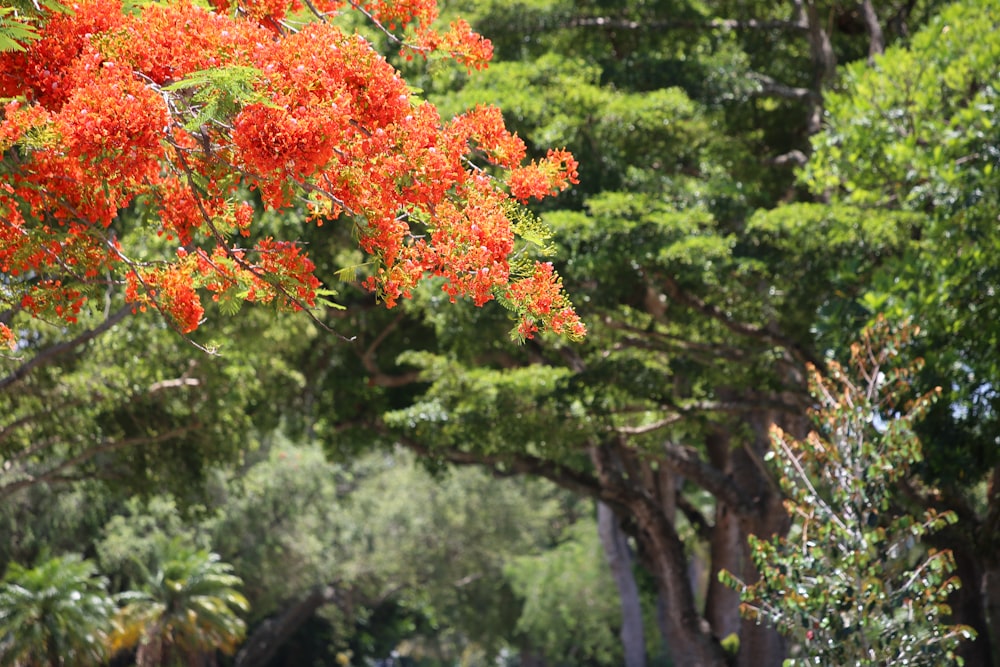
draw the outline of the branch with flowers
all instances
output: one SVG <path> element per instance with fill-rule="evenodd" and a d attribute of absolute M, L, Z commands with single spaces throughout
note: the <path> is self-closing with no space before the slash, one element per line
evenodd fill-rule
<path fill-rule="evenodd" d="M 298 0 L 217 0 L 209 10 L 185 0 L 125 7 L 120 0 L 81 0 L 65 10 L 3 15 L 5 23 L 23 26 L 20 49 L 0 53 L 0 175 L 0 272 L 5 278 L 0 307 L 72 323 L 91 290 L 120 284 L 136 310 L 157 309 L 181 334 L 195 331 L 204 315 L 201 299 L 271 303 L 287 309 L 312 309 L 323 291 L 312 261 L 296 238 L 264 238 L 249 245 L 259 205 L 278 212 L 304 206 L 316 226 L 346 219 L 372 261 L 367 285 L 391 308 L 420 282 L 437 277 L 451 299 L 469 298 L 478 306 L 497 299 L 516 314 L 516 337 L 529 337 L 543 328 L 577 340 L 586 333 L 550 264 L 523 261 L 536 235 L 522 233 L 517 213 L 529 199 L 553 196 L 577 181 L 576 160 L 565 150 L 552 150 L 543 158 L 528 163 L 524 141 L 507 130 L 499 109 L 480 106 L 445 122 L 433 105 L 414 96 L 399 72 L 359 34 L 348 34 L 329 19 L 342 11 L 360 11 L 398 42 L 405 56 L 441 54 L 472 70 L 487 66 L 491 44 L 459 20 L 439 32 L 434 0 L 344 3 L 337 0 L 308 0 L 309 14 Z M 151 232 L 164 241 L 128 255 L 115 234 L 121 211 L 139 206 L 150 212 Z M 17 334 L 0 322 L 0 339 L 16 347 Z"/>

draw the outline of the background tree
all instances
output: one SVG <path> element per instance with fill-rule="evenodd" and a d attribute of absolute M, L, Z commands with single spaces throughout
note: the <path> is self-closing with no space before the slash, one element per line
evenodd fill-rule
<path fill-rule="evenodd" d="M 10 565 L 0 587 L 0 664 L 16 667 L 59 667 L 71 665 L 101 665 L 108 655 L 108 639 L 114 603 L 106 590 L 107 581 L 98 575 L 94 563 L 73 554 L 61 557 L 47 558 L 34 568 L 26 568 L 15 563 Z"/>
<path fill-rule="evenodd" d="M 879 308 L 867 295 L 877 284 L 891 284 L 899 268 L 921 246 L 929 259 L 943 257 L 911 233 L 928 211 L 840 202 L 835 191 L 800 183 L 791 167 L 807 163 L 839 62 L 877 77 L 880 64 L 905 51 L 896 41 L 921 48 L 920 26 L 942 6 L 793 3 L 788 5 L 647 3 L 640 6 L 520 3 L 514 13 L 479 2 L 470 15 L 496 39 L 497 64 L 472 81 L 447 76 L 420 82 L 444 110 L 504 98 L 511 125 L 538 146 L 560 136 L 581 159 L 582 182 L 563 199 L 541 205 L 543 219 L 554 229 L 561 273 L 581 304 L 590 332 L 587 346 L 573 349 L 543 338 L 517 353 L 501 353 L 489 314 L 437 309 L 434 293 L 418 293 L 407 318 L 372 335 L 366 369 L 389 401 L 407 401 L 403 384 L 423 393 L 414 404 L 385 414 L 383 420 L 397 438 L 429 457 L 544 476 L 607 501 L 638 541 L 645 565 L 656 575 L 666 609 L 663 630 L 679 662 L 719 664 L 728 660 L 718 641 L 738 633 L 740 664 L 779 664 L 785 652 L 779 636 L 739 619 L 737 597 L 711 575 L 705 580 L 681 576 L 697 566 L 688 554 L 707 554 L 712 573 L 725 566 L 754 581 L 746 536 L 784 531 L 786 518 L 780 495 L 763 462 L 771 423 L 804 437 L 807 421 L 806 364 L 846 357 L 848 343 Z M 438 339 L 434 356 L 405 354 L 394 367 L 392 331 L 416 332 L 418 325 L 431 326 Z M 336 413 L 326 412 L 318 422 L 336 448 L 356 432 L 333 433 Z M 982 596 L 969 608 L 953 605 L 959 620 L 981 628 Z M 990 661 L 989 641 L 965 647 Z M 413 365 L 421 367 L 429 390 L 413 384 Z M 881 148 L 843 154 L 846 171 L 853 154 L 882 155 Z M 848 101 L 830 110 L 851 123 Z M 455 333 L 474 329 L 480 334 L 472 342 Z M 988 43 L 991 38 L 966 36 L 963 41 Z M 868 125 L 887 122 L 878 110 Z M 338 388 L 328 385 L 321 394 L 335 397 Z M 928 462 L 938 448 L 928 441 Z"/>
<path fill-rule="evenodd" d="M 989 257 L 997 247 L 997 155 L 993 136 L 998 120 L 995 106 L 998 38 L 987 26 L 997 25 L 1000 11 L 996 2 L 950 4 L 912 39 L 908 49 L 888 49 L 872 69 L 854 65 L 845 71 L 843 92 L 829 96 L 829 130 L 816 138 L 816 155 L 803 176 L 810 188 L 827 193 L 835 210 L 855 209 L 862 220 L 876 216 L 895 221 L 898 236 L 905 241 L 900 252 L 885 256 L 859 302 L 868 312 L 883 311 L 891 318 L 916 320 L 925 331 L 912 352 L 927 360 L 918 382 L 923 392 L 939 385 L 944 393 L 919 426 L 926 459 L 916 470 L 932 491 L 920 492 L 916 483 L 907 487 L 922 506 L 956 512 L 961 520 L 929 538 L 936 547 L 952 549 L 964 585 L 951 601 L 958 619 L 976 629 L 980 639 L 962 650 L 971 663 L 990 664 L 989 644 L 1000 640 L 1000 573 L 996 556 L 1000 526 L 1000 470 L 998 466 L 998 395 L 994 389 L 998 372 L 995 339 L 997 273 Z"/>

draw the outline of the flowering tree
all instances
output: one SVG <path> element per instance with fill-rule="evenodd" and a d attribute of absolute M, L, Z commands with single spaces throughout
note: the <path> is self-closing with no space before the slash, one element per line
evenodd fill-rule
<path fill-rule="evenodd" d="M 202 294 L 217 300 L 268 303 L 295 310 L 322 303 L 324 295 L 310 259 L 296 240 L 267 237 L 254 231 L 255 201 L 277 211 L 303 205 L 317 226 L 347 215 L 362 249 L 373 257 L 366 285 L 391 307 L 425 277 L 440 277 L 450 298 L 469 297 L 479 306 L 495 297 L 519 316 L 518 335 L 530 336 L 542 326 L 577 339 L 585 332 L 550 265 L 522 258 L 522 245 L 544 241 L 544 230 L 520 205 L 558 192 L 576 181 L 576 162 L 567 151 L 550 150 L 545 158 L 527 163 L 524 142 L 506 129 L 498 108 L 481 106 L 444 122 L 433 105 L 416 97 L 401 76 L 361 35 L 347 33 L 334 22 L 341 11 L 357 10 L 398 43 L 405 57 L 449 56 L 471 70 L 487 66 L 492 45 L 459 20 L 439 31 L 434 0 L 371 1 L 300 0 L 217 0 L 210 9 L 188 0 L 140 4 L 111 0 L 81 0 L 65 7 L 49 4 L 0 13 L 0 95 L 5 101 L 0 122 L 0 308 L 73 323 L 90 291 L 119 284 L 136 310 L 156 309 L 181 333 L 193 332 L 203 317 Z M 146 209 L 161 240 L 139 250 L 123 247 L 115 230 L 118 213 L 129 207 Z M 14 347 L 17 337 L 8 324 L 0 323 L 0 337 Z"/>

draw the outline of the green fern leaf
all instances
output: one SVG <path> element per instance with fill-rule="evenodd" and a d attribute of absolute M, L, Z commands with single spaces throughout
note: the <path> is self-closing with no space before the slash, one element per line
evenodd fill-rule
<path fill-rule="evenodd" d="M 33 26 L 14 19 L 19 14 L 14 7 L 5 6 L 0 8 L 0 52 L 26 51 L 25 43 L 38 39 L 40 35 Z"/>
<path fill-rule="evenodd" d="M 164 87 L 167 92 L 177 92 L 194 89 L 193 95 L 186 96 L 188 109 L 193 117 L 183 126 L 190 131 L 195 131 L 207 124 L 224 121 L 232 117 L 248 104 L 260 103 L 272 107 L 276 107 L 268 98 L 255 89 L 255 85 L 263 76 L 261 71 L 255 67 L 233 65 L 225 67 L 196 71 L 179 81 Z"/>

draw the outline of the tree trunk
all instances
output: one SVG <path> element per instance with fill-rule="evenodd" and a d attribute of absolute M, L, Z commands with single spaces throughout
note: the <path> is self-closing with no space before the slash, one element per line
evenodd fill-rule
<path fill-rule="evenodd" d="M 874 64 L 874 57 L 885 52 L 885 39 L 878 17 L 871 0 L 862 0 L 860 7 L 861 14 L 869 34 L 869 64 Z"/>
<path fill-rule="evenodd" d="M 656 578 L 660 593 L 665 603 L 664 625 L 662 631 L 667 640 L 674 664 L 708 667 L 729 667 L 727 656 L 716 639 L 712 636 L 710 626 L 697 611 L 693 594 L 687 576 L 687 561 L 683 545 L 674 528 L 647 498 L 639 498 L 631 503 L 629 509 L 636 520 L 638 529 L 638 538 L 642 544 L 647 566 Z"/>
<path fill-rule="evenodd" d="M 990 649 L 995 649 L 1000 643 L 1000 563 L 994 563 L 984 574 L 982 585 L 982 589 L 985 600 L 987 628 L 987 632 L 976 639 L 975 643 L 979 643 L 983 639 L 990 640 Z M 990 659 L 981 664 L 1000 667 L 1000 651 L 992 650 Z M 978 664 L 967 661 L 969 665 Z"/>
<path fill-rule="evenodd" d="M 743 569 L 745 536 L 741 533 L 739 520 L 732 508 L 720 500 L 716 502 L 715 519 L 709 544 L 710 554 L 710 569 L 706 594 L 705 616 L 712 628 L 714 636 L 720 640 L 740 632 L 741 620 L 739 613 L 739 593 L 719 582 L 717 574 L 723 568 L 742 577 Z M 705 439 L 709 458 L 714 467 L 731 476 L 733 472 L 729 438 L 718 432 Z"/>
<path fill-rule="evenodd" d="M 977 634 L 975 641 L 961 643 L 958 652 L 968 666 L 981 665 L 988 667 L 993 664 L 991 635 L 987 617 L 989 574 L 983 571 L 983 565 L 974 555 L 963 548 L 954 546 L 946 547 L 951 548 L 956 564 L 956 574 L 961 582 L 961 587 L 950 596 L 949 603 L 953 612 L 953 621 L 967 625 L 975 630 Z M 945 544 L 957 544 L 946 539 Z"/>
<path fill-rule="evenodd" d="M 237 654 L 234 663 L 234 667 L 263 667 L 273 658 L 277 651 L 319 608 L 338 599 L 338 590 L 333 586 L 317 586 L 305 596 L 294 602 L 281 613 L 262 622 L 251 634 Z"/>
<path fill-rule="evenodd" d="M 984 601 L 986 628 L 985 637 L 990 640 L 992 663 L 985 663 L 1000 667 L 1000 463 L 993 468 L 988 487 L 986 517 L 980 530 L 981 542 L 978 551 L 989 555 L 983 561 L 983 577 L 980 588 Z"/>
<path fill-rule="evenodd" d="M 605 503 L 597 501 L 598 530 L 607 561 L 619 594 L 622 613 L 621 637 L 626 667 L 646 667 L 646 652 L 642 612 L 638 586 L 633 571 L 633 560 L 626 536 L 612 510 Z"/>
<path fill-rule="evenodd" d="M 547 667 L 547 662 L 543 654 L 537 651 L 528 642 L 521 645 L 519 653 L 519 663 L 520 667 Z"/>

